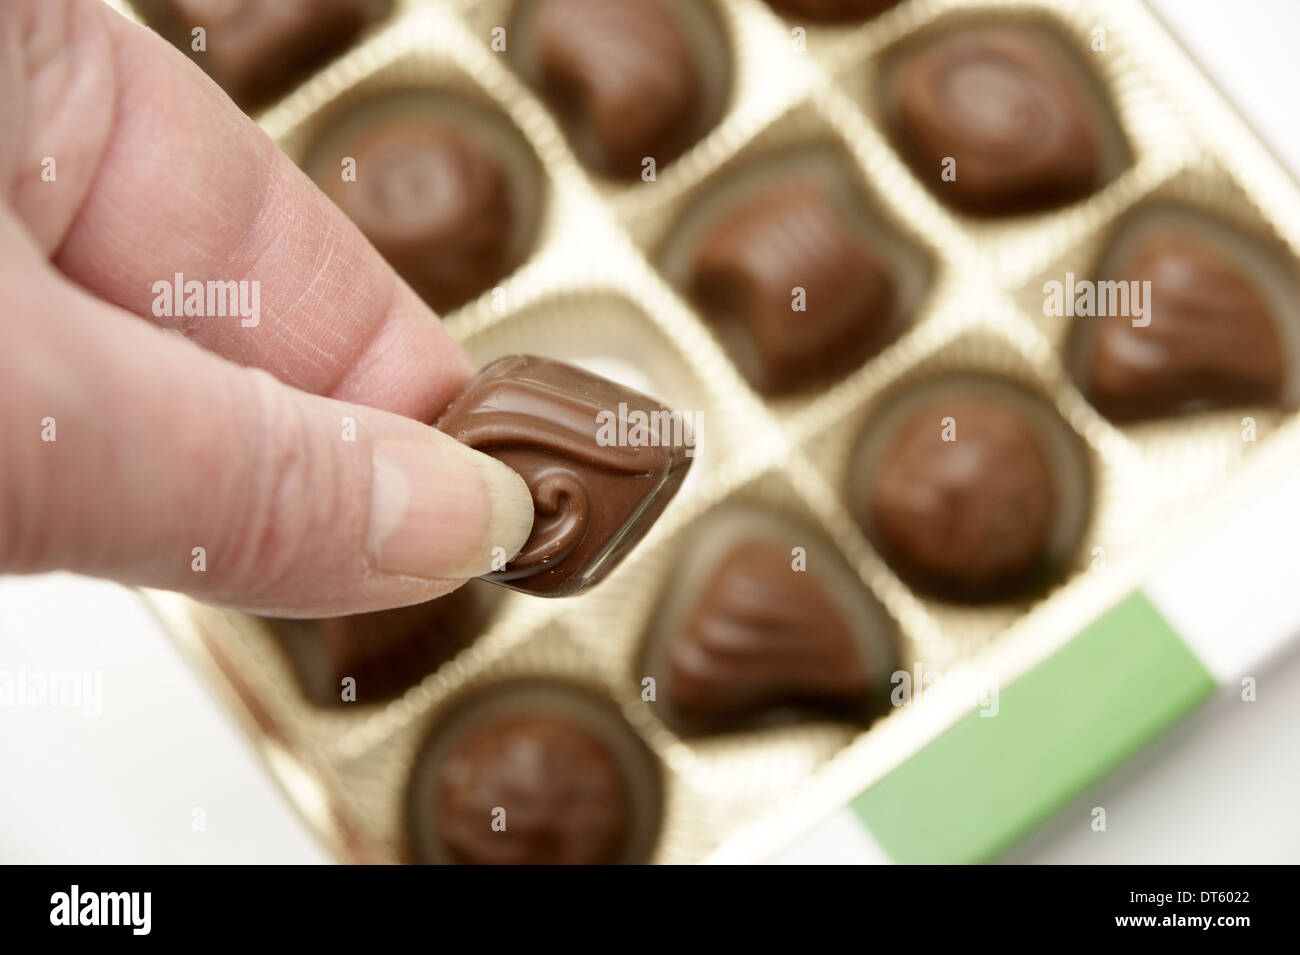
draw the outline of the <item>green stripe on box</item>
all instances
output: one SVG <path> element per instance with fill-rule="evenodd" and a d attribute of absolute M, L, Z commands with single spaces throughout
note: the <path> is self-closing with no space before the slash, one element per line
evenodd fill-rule
<path fill-rule="evenodd" d="M 973 711 L 903 764 L 858 796 L 851 806 L 894 861 L 902 863 L 977 863 L 991 860 L 1215 691 L 1215 681 L 1143 594 L 1138 590 L 1121 601 L 1046 660 L 1000 691 L 998 715 L 986 718 Z"/>

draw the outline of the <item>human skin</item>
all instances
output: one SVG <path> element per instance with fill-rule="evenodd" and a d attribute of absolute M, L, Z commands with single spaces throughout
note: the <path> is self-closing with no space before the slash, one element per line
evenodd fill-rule
<path fill-rule="evenodd" d="M 218 604 L 286 616 L 334 615 L 404 605 L 438 596 L 519 551 L 531 528 L 532 506 L 524 481 L 503 465 L 427 427 L 473 373 L 473 364 L 436 318 L 349 222 L 189 59 L 96 0 L 6 0 L 0 7 L 0 441 L 0 573 L 63 569 L 184 592 Z M 175 275 L 260 284 L 260 321 L 246 328 L 237 317 L 154 317 L 154 284 Z"/>

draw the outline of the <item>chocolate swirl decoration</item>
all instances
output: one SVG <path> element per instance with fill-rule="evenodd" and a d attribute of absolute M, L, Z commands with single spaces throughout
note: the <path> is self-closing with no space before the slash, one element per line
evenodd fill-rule
<path fill-rule="evenodd" d="M 1043 29 L 1025 26 L 986 25 L 948 31 L 901 59 L 883 86 L 883 106 L 889 131 L 922 180 L 938 197 L 967 212 L 997 214 L 1045 209 L 1082 197 L 1101 185 L 1104 160 L 1100 111 L 1062 45 Z M 940 178 L 955 160 L 955 178 Z"/>
<path fill-rule="evenodd" d="M 436 426 L 460 441 L 500 460 L 522 475 L 531 492 L 536 513 L 532 535 L 506 568 L 487 577 L 529 592 L 558 595 L 576 592 L 606 574 L 623 552 L 642 535 L 678 487 L 689 462 L 682 447 L 653 446 L 650 433 L 625 426 L 621 434 L 602 434 L 602 414 L 667 411 L 645 396 L 563 363 L 527 356 L 511 356 L 491 364 L 448 409 Z"/>

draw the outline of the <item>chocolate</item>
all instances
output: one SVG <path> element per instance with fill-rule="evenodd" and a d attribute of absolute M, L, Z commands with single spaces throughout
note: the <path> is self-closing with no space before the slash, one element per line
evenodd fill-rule
<path fill-rule="evenodd" d="M 439 718 L 414 760 L 407 793 L 409 858 L 420 863 L 505 864 L 605 864 L 646 862 L 654 849 L 662 813 L 662 772 L 658 761 L 610 700 L 576 684 L 538 680 L 514 680 L 484 688 L 459 701 Z"/>
<path fill-rule="evenodd" d="M 739 203 L 704 236 L 695 255 L 690 282 L 691 296 L 713 321 L 745 377 L 761 394 L 785 395 L 857 367 L 885 343 L 896 303 L 895 284 L 886 265 L 847 219 L 824 188 L 810 181 L 793 180 L 753 194 Z"/>
<path fill-rule="evenodd" d="M 522 38 L 537 62 L 531 78 L 560 118 L 579 158 L 592 169 L 616 178 L 638 178 L 645 158 L 654 157 L 657 167 L 668 164 L 700 137 L 702 124 L 714 121 L 706 113 L 704 79 L 684 29 L 665 0 L 536 0 Z"/>
<path fill-rule="evenodd" d="M 714 514 L 692 533 L 691 549 L 659 604 L 661 610 L 648 641 L 642 668 L 661 683 L 662 693 L 653 707 L 670 725 L 685 733 L 712 732 L 760 723 L 831 716 L 865 721 L 879 713 L 887 696 L 888 674 L 896 667 L 892 623 L 853 572 L 819 533 L 758 509 L 731 507 Z"/>
<path fill-rule="evenodd" d="M 812 22 L 836 24 L 859 22 L 875 16 L 899 4 L 902 0 L 767 0 L 769 6 L 787 17 L 804 19 Z"/>
<path fill-rule="evenodd" d="M 203 68 L 243 109 L 259 108 L 349 46 L 365 28 L 385 15 L 391 5 L 386 0 L 162 0 L 145 0 L 141 9 L 151 26 Z M 203 28 L 205 50 L 193 50 L 193 29 Z"/>
<path fill-rule="evenodd" d="M 535 514 L 532 535 L 505 568 L 483 578 L 533 595 L 554 597 L 575 594 L 602 580 L 646 533 L 678 489 L 691 463 L 680 419 L 674 428 L 672 413 L 651 398 L 573 366 L 537 356 L 510 356 L 493 362 L 479 373 L 445 411 L 436 426 L 456 439 L 501 460 L 523 477 L 533 495 Z"/>
<path fill-rule="evenodd" d="M 463 864 L 610 864 L 618 861 L 627 834 L 629 808 L 625 780 L 611 751 L 574 722 L 545 715 L 512 716 L 479 728 L 448 756 L 438 775 L 441 810 L 439 828 L 455 860 Z M 503 832 L 492 829 L 493 812 L 499 807 L 505 812 L 506 827 Z"/>
<path fill-rule="evenodd" d="M 521 257 L 515 237 L 516 210 L 503 163 L 464 120 L 458 121 L 412 104 L 400 109 L 370 107 L 370 115 L 361 117 L 309 160 L 308 170 L 320 187 L 347 214 L 411 287 L 438 312 L 448 312 L 493 286 L 517 266 Z M 341 174 L 344 157 L 355 159 L 356 181 L 345 180 Z"/>
<path fill-rule="evenodd" d="M 1285 350 L 1279 337 L 1277 317 L 1254 281 L 1215 242 L 1188 229 L 1171 227 L 1150 232 L 1115 268 L 1115 277 L 1124 282 L 1151 282 L 1144 325 L 1126 316 L 1079 318 L 1078 341 L 1090 340 L 1080 386 L 1099 411 L 1116 421 L 1130 421 L 1210 408 L 1282 403 L 1287 372 Z"/>
<path fill-rule="evenodd" d="M 1061 494 L 1042 432 L 1016 400 L 973 390 L 957 389 L 927 401 L 892 427 L 874 463 L 859 461 L 859 472 L 851 481 L 854 508 L 870 539 L 901 580 L 929 595 L 956 601 L 998 600 L 1029 590 L 1046 571 L 1061 514 Z"/>
<path fill-rule="evenodd" d="M 272 633 L 289 657 L 303 693 L 315 705 L 326 707 L 341 706 L 348 702 L 369 703 L 394 699 L 465 648 L 477 637 L 498 601 L 499 590 L 472 581 L 448 595 L 416 605 L 390 610 L 315 620 L 266 620 Z M 342 682 L 346 677 L 355 680 L 355 699 L 344 701 Z"/>
<path fill-rule="evenodd" d="M 1070 64 L 1068 51 L 1041 28 L 1013 25 L 989 25 L 950 30 L 901 55 L 882 85 L 882 108 L 889 133 L 922 182 L 942 200 L 960 210 L 981 216 L 1044 210 L 1072 202 L 1097 190 L 1107 177 L 1107 125 L 1078 68 Z M 943 178 L 950 159 L 955 161 L 955 178 Z"/>

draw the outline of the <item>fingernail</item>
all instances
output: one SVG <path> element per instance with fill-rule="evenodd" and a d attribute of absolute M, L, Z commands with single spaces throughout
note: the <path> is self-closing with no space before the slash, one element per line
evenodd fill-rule
<path fill-rule="evenodd" d="M 428 440 L 390 439 L 377 442 L 372 451 L 373 471 L 368 548 L 372 566 L 385 573 L 422 577 L 469 578 L 491 571 L 494 557 L 513 558 L 532 532 L 533 504 L 526 484 L 518 474 L 500 462 L 438 433 Z"/>

